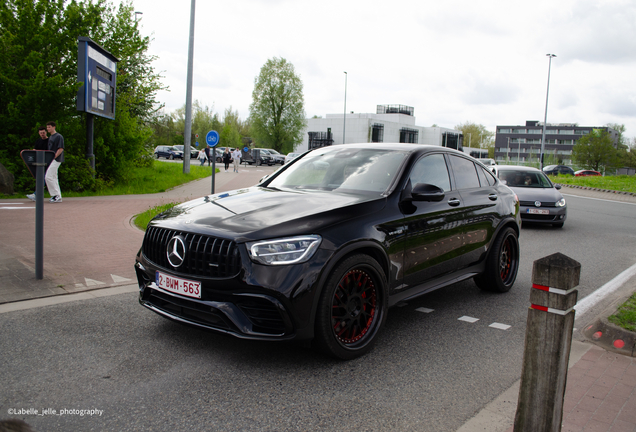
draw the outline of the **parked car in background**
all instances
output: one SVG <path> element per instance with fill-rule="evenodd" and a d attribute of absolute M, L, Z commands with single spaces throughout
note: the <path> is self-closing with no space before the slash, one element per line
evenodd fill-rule
<path fill-rule="evenodd" d="M 246 160 L 247 164 L 252 165 L 256 163 L 258 165 L 267 165 L 269 166 L 274 165 L 274 161 L 271 155 L 268 150 L 264 149 L 251 149 L 251 156 L 252 156 L 251 160 Z M 259 155 L 258 162 L 256 156 L 257 152 Z"/>
<path fill-rule="evenodd" d="M 602 176 L 602 174 L 600 172 L 592 170 L 579 170 L 575 172 L 575 176 Z"/>
<path fill-rule="evenodd" d="M 222 163 L 222 158 L 226 147 L 222 147 L 216 146 L 218 147 L 210 148 L 210 154 L 212 154 L 213 150 L 215 151 L 216 161 L 218 163 Z"/>
<path fill-rule="evenodd" d="M 495 160 L 491 158 L 477 158 L 477 160 L 487 166 L 492 166 L 497 165 Z"/>
<path fill-rule="evenodd" d="M 331 145 L 305 153 L 302 158 L 250 188 L 203 197 L 177 206 L 151 220 L 135 263 L 141 305 L 162 316 L 175 321 L 241 338 L 263 341 L 313 340 L 323 352 L 341 359 L 352 359 L 367 353 L 379 336 L 390 306 L 472 277 L 479 289 L 501 293 L 510 291 L 516 279 L 519 263 L 519 204 L 515 194 L 481 165 L 463 153 L 446 147 L 395 143 Z"/>
<path fill-rule="evenodd" d="M 154 153 L 154 157 L 157 159 L 161 158 L 161 157 L 172 160 L 176 158 L 183 159 L 183 152 L 174 146 L 156 146 Z"/>
<path fill-rule="evenodd" d="M 260 149 L 263 150 L 267 150 L 272 158 L 274 162 L 274 164 L 278 164 L 283 165 L 285 161 L 285 155 L 283 155 L 277 151 L 273 149 Z"/>
<path fill-rule="evenodd" d="M 550 224 L 555 227 L 562 228 L 567 217 L 567 207 L 565 199 L 559 191 L 562 186 L 553 184 L 547 176 L 539 170 L 531 167 L 498 165 L 492 169 L 496 176 L 517 194 L 520 202 L 520 213 L 522 222 L 528 222 Z"/>
<path fill-rule="evenodd" d="M 571 167 L 562 165 L 551 165 L 543 167 L 543 172 L 547 175 L 575 175 L 574 171 Z"/>
<path fill-rule="evenodd" d="M 199 152 L 200 151 L 191 146 L 190 157 L 193 158 L 198 158 Z M 181 151 L 183 154 L 184 152 L 184 145 L 175 145 L 174 147 Z"/>
<path fill-rule="evenodd" d="M 300 155 L 302 153 L 295 153 L 294 152 L 287 154 L 285 157 L 284 164 L 286 164 L 288 163 Z"/>

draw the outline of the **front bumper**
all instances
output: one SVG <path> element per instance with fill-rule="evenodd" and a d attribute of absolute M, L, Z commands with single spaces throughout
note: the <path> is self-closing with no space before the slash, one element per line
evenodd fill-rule
<path fill-rule="evenodd" d="M 547 224 L 562 223 L 567 219 L 567 207 L 542 207 L 528 206 L 520 205 L 520 215 L 523 222 L 534 223 L 543 223 Z M 529 212 L 535 210 L 548 211 L 548 214 L 534 214 Z"/>
<path fill-rule="evenodd" d="M 228 279 L 215 279 L 179 274 L 158 266 L 151 262 L 140 252 L 137 257 L 135 267 L 139 289 L 139 301 L 141 305 L 166 318 L 178 322 L 244 339 L 257 340 L 292 340 L 309 339 L 313 337 L 313 317 L 318 278 L 322 266 L 314 259 L 322 254 L 318 251 L 310 262 L 293 266 L 269 266 L 257 265 L 250 262 L 238 276 Z M 201 299 L 186 297 L 160 288 L 155 281 L 155 275 L 157 271 L 201 282 Z"/>

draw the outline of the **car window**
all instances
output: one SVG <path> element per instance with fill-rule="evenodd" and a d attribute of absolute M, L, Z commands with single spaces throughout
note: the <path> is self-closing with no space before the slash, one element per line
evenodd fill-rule
<path fill-rule="evenodd" d="M 457 189 L 466 189 L 480 187 L 480 183 L 476 169 L 475 164 L 471 161 L 465 158 L 453 155 L 450 156 L 450 157 L 453 168 L 454 177 L 457 184 Z"/>
<path fill-rule="evenodd" d="M 414 186 L 419 183 L 425 184 L 429 184 L 437 186 L 445 191 L 451 191 L 448 169 L 443 154 L 439 153 L 423 157 L 416 162 L 411 171 L 410 176 L 411 186 Z"/>
<path fill-rule="evenodd" d="M 500 171 L 499 176 L 500 179 L 505 180 L 507 185 L 513 187 L 540 188 L 550 188 L 552 185 L 546 176 L 542 173 L 538 171 L 504 170 L 506 171 Z"/>
<path fill-rule="evenodd" d="M 478 165 L 476 165 L 479 178 L 482 187 L 491 186 L 492 186 L 496 183 L 496 179 L 495 178 L 491 172 Z"/>
<path fill-rule="evenodd" d="M 382 193 L 388 189 L 405 157 L 405 153 L 400 151 L 367 149 L 337 149 L 337 151 L 326 148 L 324 150 L 311 152 L 272 180 L 267 186 L 277 188 L 310 189 L 347 192 L 367 192 Z"/>

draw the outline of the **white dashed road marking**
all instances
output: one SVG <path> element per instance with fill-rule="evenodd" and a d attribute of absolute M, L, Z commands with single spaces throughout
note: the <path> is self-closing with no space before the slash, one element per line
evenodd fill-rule
<path fill-rule="evenodd" d="M 498 323 L 493 323 L 488 327 L 504 330 L 508 330 L 511 326 L 509 325 Z"/>
<path fill-rule="evenodd" d="M 467 322 L 472 323 L 474 323 L 478 321 L 480 319 L 476 318 L 467 316 L 463 316 L 458 319 L 458 320 Z"/>
<path fill-rule="evenodd" d="M 420 307 L 415 310 L 424 313 L 430 313 L 434 311 L 433 309 L 423 308 L 425 307 Z"/>

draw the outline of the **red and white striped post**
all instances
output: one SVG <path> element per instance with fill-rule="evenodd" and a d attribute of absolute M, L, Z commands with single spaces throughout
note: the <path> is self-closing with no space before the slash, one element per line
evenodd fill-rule
<path fill-rule="evenodd" d="M 532 285 L 530 300 L 531 305 L 528 314 L 524 357 L 518 405 L 515 418 L 514 432 L 556 432 L 561 430 L 567 373 L 575 315 L 574 307 L 576 303 L 578 292 L 574 289 L 579 283 L 581 265 L 576 261 L 560 253 L 556 253 L 533 262 Z"/>

